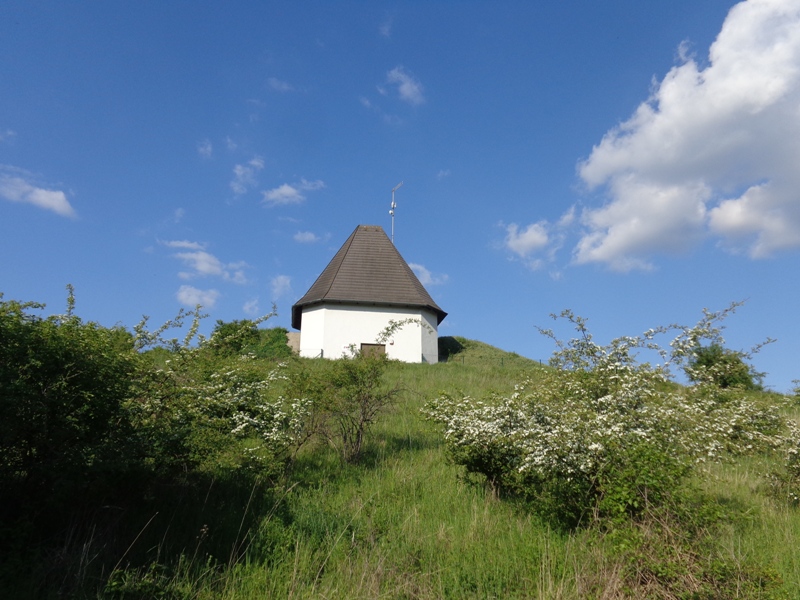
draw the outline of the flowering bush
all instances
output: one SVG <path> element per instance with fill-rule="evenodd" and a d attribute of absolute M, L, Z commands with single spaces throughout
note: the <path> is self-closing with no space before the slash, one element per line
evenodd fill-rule
<path fill-rule="evenodd" d="M 789 423 L 789 433 L 785 438 L 783 463 L 780 468 L 772 471 L 769 475 L 769 482 L 772 494 L 777 500 L 785 501 L 792 506 L 800 506 L 800 429 L 794 421 Z"/>
<path fill-rule="evenodd" d="M 308 365 L 301 365 L 292 374 L 288 392 L 294 397 L 308 398 L 309 414 L 303 431 L 308 436 L 326 440 L 340 455 L 345 462 L 356 462 L 361 456 L 369 430 L 393 403 L 399 391 L 397 387 L 388 385 L 383 378 L 390 361 L 385 355 L 364 353 L 355 350 L 352 355 L 333 361 L 323 361 L 313 364 L 314 369 L 308 369 Z"/>
<path fill-rule="evenodd" d="M 648 506 L 666 503 L 698 462 L 721 459 L 726 453 L 743 453 L 778 444 L 783 423 L 776 406 L 764 406 L 749 399 L 740 388 L 720 388 L 712 378 L 699 375 L 689 387 L 678 386 L 672 379 L 671 368 L 688 368 L 701 339 L 721 340 L 719 323 L 733 308 L 717 313 L 707 313 L 695 327 L 673 326 L 650 330 L 641 336 L 617 338 L 605 347 L 594 342 L 584 320 L 568 311 L 561 314 L 574 325 L 580 336 L 564 344 L 549 331 L 543 331 L 559 346 L 550 363 L 555 368 L 541 379 L 520 383 L 509 397 L 495 397 L 482 400 L 444 396 L 426 406 L 427 417 L 443 425 L 445 438 L 452 459 L 471 473 L 481 474 L 495 488 L 516 491 L 551 508 L 559 519 L 575 524 L 588 515 L 616 517 L 636 514 Z M 660 364 L 638 363 L 636 355 L 641 348 L 655 351 L 663 359 Z M 655 342 L 656 335 L 677 331 L 668 351 Z"/>
<path fill-rule="evenodd" d="M 211 470 L 247 466 L 268 474 L 278 472 L 294 448 L 304 440 L 304 426 L 310 410 L 310 400 L 284 398 L 278 391 L 278 384 L 284 380 L 286 366 L 283 362 L 265 373 L 263 364 L 248 354 L 238 356 L 220 355 L 218 348 L 229 339 L 240 335 L 238 330 L 216 331 L 209 340 L 197 335 L 197 325 L 201 315 L 196 311 L 184 315 L 193 317 L 189 332 L 183 342 L 162 339 L 163 330 L 148 334 L 143 323 L 136 328 L 139 347 L 158 345 L 169 348 L 160 368 L 145 370 L 138 382 L 139 392 L 129 405 L 139 434 L 147 439 L 146 446 L 153 450 L 151 459 L 155 467 L 169 471 Z M 269 315 L 261 320 L 242 322 L 242 332 L 246 334 Z M 199 344 L 190 345 L 197 336 Z"/>
<path fill-rule="evenodd" d="M 707 378 L 711 378 L 714 383 L 720 387 L 725 388 L 736 386 L 749 390 L 764 390 L 761 384 L 764 374 L 755 372 L 751 366 L 747 365 L 740 353 L 728 350 L 716 343 L 696 349 L 695 358 L 691 363 L 688 370 L 689 377 L 694 380 L 695 374 L 701 374 Z"/>

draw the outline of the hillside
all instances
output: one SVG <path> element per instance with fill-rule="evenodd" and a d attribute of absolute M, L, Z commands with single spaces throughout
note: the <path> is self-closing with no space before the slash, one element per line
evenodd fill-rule
<path fill-rule="evenodd" d="M 557 599 L 610 598 L 800 598 L 800 561 L 792 550 L 800 545 L 800 517 L 796 511 L 767 497 L 763 475 L 775 466 L 776 456 L 765 453 L 707 467 L 713 478 L 696 481 L 711 517 L 696 520 L 692 537 L 704 541 L 704 553 L 689 552 L 676 536 L 666 545 L 663 533 L 641 527 L 566 527 L 554 522 L 526 498 L 497 487 L 457 465 L 439 426 L 427 420 L 421 409 L 442 394 L 492 400 L 512 392 L 516 383 L 552 372 L 550 367 L 472 339 L 443 337 L 439 348 L 447 360 L 434 365 L 389 362 L 382 376 L 382 389 L 395 389 L 398 393 L 369 430 L 357 461 L 343 462 L 335 438 L 310 440 L 287 458 L 283 474 L 261 468 L 264 454 L 242 463 L 233 444 L 191 473 L 146 484 L 144 497 L 77 514 L 62 528 L 56 528 L 40 548 L 19 545 L 0 572 L 5 597 L 246 599 L 279 598 L 544 598 Z M 332 361 L 292 358 L 280 393 L 303 390 L 314 394 L 314 377 L 332 372 Z M 276 364 L 265 359 L 249 360 L 246 372 L 262 378 Z M 666 595 L 646 578 L 655 573 L 672 589 L 694 590 L 694 595 Z M 200 452 L 214 446 L 217 429 L 208 429 L 191 447 Z M 222 365 L 237 364 L 227 357 L 209 378 L 216 382 Z M 626 550 L 632 543 L 638 548 L 635 562 Z M 207 356 L 201 364 L 206 373 L 214 363 Z M 769 396 L 752 395 L 760 401 L 773 401 Z M 678 525 L 661 521 L 666 531 Z M 164 389 L 161 370 L 157 384 Z"/>
<path fill-rule="evenodd" d="M 447 362 L 460 362 L 464 364 L 480 365 L 497 364 L 523 368 L 528 367 L 534 367 L 540 363 L 521 356 L 513 352 L 508 352 L 482 342 L 458 336 L 439 337 L 439 351 L 440 361 Z"/>

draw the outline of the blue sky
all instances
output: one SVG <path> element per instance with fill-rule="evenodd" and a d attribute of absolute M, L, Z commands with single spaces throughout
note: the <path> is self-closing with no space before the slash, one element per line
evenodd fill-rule
<path fill-rule="evenodd" d="M 746 299 L 724 332 L 730 348 L 747 349 L 768 337 L 778 339 L 753 359 L 773 390 L 788 391 L 800 373 L 800 320 L 798 314 L 800 243 L 800 4 L 797 0 L 602 2 L 34 2 L 7 0 L 0 5 L 0 284 L 6 299 L 45 301 L 51 313 L 64 309 L 67 283 L 75 285 L 78 315 L 105 325 L 133 326 L 145 314 L 157 324 L 200 301 L 213 321 L 246 318 L 268 312 L 274 300 L 280 313 L 270 324 L 289 327 L 291 305 L 306 291 L 357 224 L 379 224 L 389 231 L 391 190 L 398 182 L 395 244 L 448 315 L 439 333 L 476 339 L 544 361 L 554 348 L 535 328 L 553 326 L 549 314 L 568 308 L 585 317 L 600 342 L 670 323 L 695 323 L 705 308 L 716 310 Z"/>

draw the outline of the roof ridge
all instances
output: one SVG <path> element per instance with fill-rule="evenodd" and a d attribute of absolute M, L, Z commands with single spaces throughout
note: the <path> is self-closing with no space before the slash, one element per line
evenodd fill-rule
<path fill-rule="evenodd" d="M 424 287 L 414 271 L 393 243 L 391 244 L 400 259 L 404 268 L 405 274 L 410 283 L 420 292 L 431 299 L 432 302 L 433 299 Z"/>
<path fill-rule="evenodd" d="M 309 289 L 292 307 L 292 326 L 300 330 L 303 308 L 328 303 L 382 306 L 419 307 L 435 312 L 439 323 L 447 314 L 436 303 L 381 226 L 359 225 L 347 239 Z"/>
<path fill-rule="evenodd" d="M 324 298 L 330 291 L 342 266 L 355 238 L 357 232 L 360 226 L 357 226 L 355 230 L 353 231 L 340 249 L 333 258 L 334 261 L 339 254 L 343 256 L 336 267 L 327 289 L 323 295 Z M 322 276 L 327 270 L 325 268 L 318 278 Z"/>

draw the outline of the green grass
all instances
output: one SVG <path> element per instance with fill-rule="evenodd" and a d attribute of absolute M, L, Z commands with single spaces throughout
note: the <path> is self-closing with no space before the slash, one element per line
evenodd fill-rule
<path fill-rule="evenodd" d="M 436 365 L 393 364 L 386 379 L 403 390 L 393 410 L 372 430 L 366 452 L 358 465 L 342 465 L 333 453 L 318 448 L 299 456 L 293 475 L 300 483 L 286 500 L 290 507 L 293 542 L 275 568 L 282 577 L 271 577 L 260 571 L 238 579 L 230 597 L 325 597 L 348 598 L 397 597 L 415 598 L 530 597 L 539 595 L 538 590 L 564 590 L 574 578 L 565 576 L 571 551 L 570 537 L 547 530 L 537 519 L 461 480 L 459 470 L 447 462 L 439 433 L 419 413 L 423 404 L 441 391 L 460 389 L 476 394 L 510 391 L 514 382 L 541 367 L 536 362 L 506 354 L 485 344 L 465 340 L 454 361 Z"/>
<path fill-rule="evenodd" d="M 160 598 L 227 599 L 298 598 L 526 598 L 561 599 L 639 597 L 626 594 L 622 579 L 625 563 L 597 531 L 558 531 L 514 501 L 498 498 L 483 487 L 465 482 L 459 468 L 449 463 L 440 434 L 419 412 L 426 401 L 447 390 L 479 397 L 490 392 L 508 393 L 518 382 L 549 367 L 465 338 L 444 338 L 450 353 L 448 362 L 432 365 L 392 363 L 385 378 L 402 390 L 395 405 L 371 431 L 364 455 L 357 464 L 343 464 L 334 450 L 321 446 L 303 448 L 286 480 L 273 490 L 248 478 L 212 479 L 190 488 L 163 488 L 150 510 L 87 521 L 70 536 L 61 531 L 61 550 L 72 558 L 51 580 L 21 581 L 3 597 Z M 763 474 L 772 468 L 774 458 L 756 457 L 710 467 L 705 491 L 723 505 L 735 507 L 736 517 L 720 529 L 716 551 L 734 565 L 760 564 L 772 570 L 781 578 L 786 598 L 800 598 L 800 511 L 782 506 L 765 496 Z M 58 557 L 53 552 L 40 558 L 52 567 Z"/>

